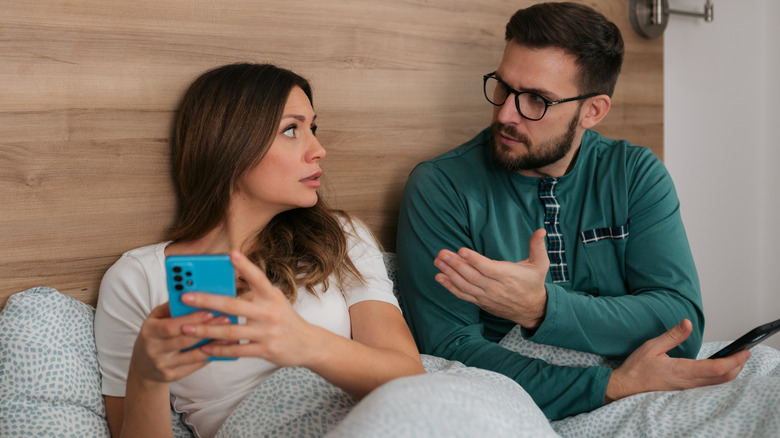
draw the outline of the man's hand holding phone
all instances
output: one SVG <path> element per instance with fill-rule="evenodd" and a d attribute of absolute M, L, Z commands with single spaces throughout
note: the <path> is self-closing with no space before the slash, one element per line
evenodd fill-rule
<path fill-rule="evenodd" d="M 727 382 L 736 378 L 749 358 L 751 353 L 745 351 L 715 360 L 704 359 L 700 360 L 670 357 L 666 353 L 680 344 L 691 334 L 692 323 L 687 319 L 662 334 L 645 342 L 626 359 L 620 367 L 612 371 L 605 395 L 605 403 L 643 392 L 681 390 Z"/>

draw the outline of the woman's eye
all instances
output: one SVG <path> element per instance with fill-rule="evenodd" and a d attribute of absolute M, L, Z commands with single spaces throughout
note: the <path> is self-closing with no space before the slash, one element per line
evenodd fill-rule
<path fill-rule="evenodd" d="M 311 130 L 312 134 L 316 136 L 317 128 L 318 128 L 317 125 L 313 125 L 311 128 Z"/>
<path fill-rule="evenodd" d="M 293 138 L 295 138 L 295 127 L 291 127 L 293 126 L 289 127 L 283 131 L 283 135 Z"/>

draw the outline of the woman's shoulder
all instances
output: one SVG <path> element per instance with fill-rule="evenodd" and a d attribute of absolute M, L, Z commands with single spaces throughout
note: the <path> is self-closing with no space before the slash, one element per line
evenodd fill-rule
<path fill-rule="evenodd" d="M 346 237 L 348 247 L 350 252 L 357 247 L 365 246 L 374 248 L 378 251 L 381 251 L 376 237 L 367 224 L 357 217 L 349 215 L 344 212 L 339 212 L 337 217 L 341 225 Z"/>
<path fill-rule="evenodd" d="M 168 241 L 144 246 L 136 248 L 129 250 L 122 254 L 122 257 L 128 257 L 132 258 L 143 259 L 151 257 L 159 257 L 160 255 L 164 256 L 166 247 L 167 247 L 173 242 Z"/>
<path fill-rule="evenodd" d="M 162 242 L 155 244 L 149 245 L 133 249 L 125 252 L 119 258 L 107 271 L 104 276 L 101 283 L 101 295 L 107 289 L 113 289 L 118 287 L 125 288 L 133 284 L 142 284 L 157 283 L 164 280 L 165 247 L 171 242 Z"/>
<path fill-rule="evenodd" d="M 154 244 L 140 247 L 129 250 L 123 253 L 116 262 L 112 265 L 112 269 L 129 268 L 133 266 L 137 266 L 145 268 L 152 266 L 160 266 L 160 263 L 164 264 L 165 254 L 165 249 L 171 242 L 161 242 Z"/>

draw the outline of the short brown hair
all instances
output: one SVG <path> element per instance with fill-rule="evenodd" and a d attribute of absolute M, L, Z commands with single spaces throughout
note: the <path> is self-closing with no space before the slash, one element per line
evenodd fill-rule
<path fill-rule="evenodd" d="M 585 5 L 567 2 L 540 3 L 517 11 L 507 24 L 505 37 L 507 42 L 513 41 L 526 46 L 536 48 L 554 47 L 562 49 L 575 57 L 580 70 L 578 87 L 581 94 L 596 93 L 612 96 L 620 71 L 624 54 L 624 45 L 619 28 L 594 9 Z"/>

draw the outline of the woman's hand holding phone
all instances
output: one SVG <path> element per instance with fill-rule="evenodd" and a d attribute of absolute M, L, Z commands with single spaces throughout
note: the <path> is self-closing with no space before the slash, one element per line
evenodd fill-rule
<path fill-rule="evenodd" d="M 131 373 L 150 381 L 163 382 L 169 382 L 177 380 L 190 374 L 206 365 L 209 355 L 197 349 L 188 349 L 201 340 L 182 333 L 182 326 L 196 324 L 225 324 L 229 323 L 226 319 L 218 320 L 211 311 L 199 311 L 175 318 L 171 318 L 168 302 L 154 308 L 143 324 L 134 345 L 130 367 Z"/>
<path fill-rule="evenodd" d="M 320 336 L 324 330 L 305 321 L 293 307 L 282 291 L 275 287 L 260 269 L 239 252 L 233 251 L 230 256 L 233 265 L 242 278 L 247 282 L 248 290 L 238 299 L 202 293 L 188 293 L 182 296 L 182 300 L 189 306 L 208 309 L 245 318 L 245 324 L 225 325 L 190 324 L 182 327 L 184 333 L 199 338 L 209 338 L 222 341 L 209 343 L 198 348 L 209 355 L 232 357 L 259 357 L 281 366 L 306 366 L 316 359 Z"/>

